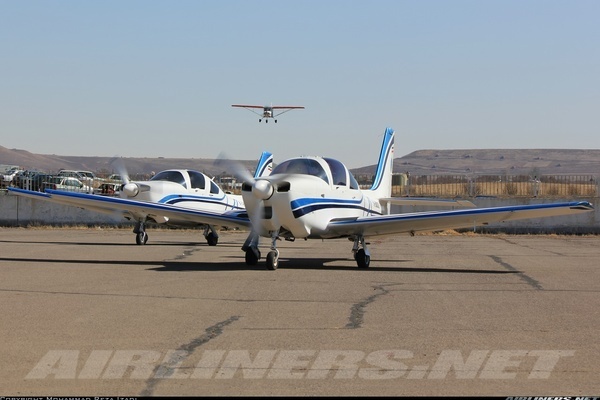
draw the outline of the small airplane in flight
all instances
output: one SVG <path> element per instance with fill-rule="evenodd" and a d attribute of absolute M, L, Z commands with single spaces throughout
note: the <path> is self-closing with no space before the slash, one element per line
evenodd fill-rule
<path fill-rule="evenodd" d="M 173 169 L 160 172 L 147 181 L 130 181 L 126 172 L 121 173 L 124 183 L 121 188 L 119 197 L 114 197 L 46 189 L 45 193 L 9 187 L 10 192 L 18 195 L 77 207 L 110 214 L 121 213 L 125 219 L 135 221 L 134 232 L 136 236 L 136 244 L 141 245 L 147 244 L 148 238 L 145 225 L 149 222 L 174 226 L 204 226 L 204 238 L 211 247 L 217 245 L 219 236 L 216 227 L 220 226 L 246 228 L 250 226 L 241 195 L 226 194 L 211 178 L 201 172 L 184 169 Z M 267 176 L 272 170 L 273 155 L 268 152 L 263 152 L 260 157 L 254 174 L 256 178 Z"/>
<path fill-rule="evenodd" d="M 304 106 L 275 106 L 249 105 L 235 104 L 231 106 L 233 107 L 244 108 L 260 116 L 259 123 L 264 119 L 267 124 L 269 118 L 274 119 L 274 122 L 277 123 L 276 117 L 284 113 L 294 109 L 304 109 Z M 263 109 L 262 114 L 253 109 Z M 276 113 L 275 109 L 276 110 L 283 110 L 280 112 Z"/>
<path fill-rule="evenodd" d="M 270 239 L 270 250 L 266 258 L 266 269 L 275 270 L 279 264 L 278 240 L 347 238 L 353 242 L 352 253 L 359 268 L 369 268 L 371 258 L 366 239 L 374 236 L 471 227 L 509 220 L 558 216 L 593 211 L 592 203 L 583 201 L 483 208 L 472 208 L 391 214 L 387 211 L 390 204 L 421 204 L 426 205 L 445 204 L 443 200 L 400 198 L 391 198 L 391 189 L 394 146 L 394 130 L 386 128 L 373 184 L 370 189 L 360 189 L 358 183 L 344 164 L 332 158 L 307 156 L 289 159 L 277 165 L 269 176 L 256 178 L 247 173 L 242 184 L 242 195 L 248 216 L 252 223 L 252 230 L 242 247 L 247 265 L 256 265 L 260 258 L 259 239 L 263 237 Z"/>

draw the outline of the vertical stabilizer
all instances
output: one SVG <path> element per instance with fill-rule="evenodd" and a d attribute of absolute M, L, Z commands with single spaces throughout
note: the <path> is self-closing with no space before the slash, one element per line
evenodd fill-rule
<path fill-rule="evenodd" d="M 270 152 L 264 151 L 259 159 L 257 166 L 255 171 L 254 178 L 264 177 L 270 175 L 273 167 L 273 156 Z"/>
<path fill-rule="evenodd" d="M 377 198 L 386 198 L 391 197 L 392 181 L 392 174 L 394 154 L 394 137 L 395 133 L 392 128 L 388 127 L 385 132 L 382 146 L 372 187 L 370 189 Z"/>

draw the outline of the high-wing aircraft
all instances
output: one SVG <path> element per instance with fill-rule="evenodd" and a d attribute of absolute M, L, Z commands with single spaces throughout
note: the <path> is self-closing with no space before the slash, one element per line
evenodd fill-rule
<path fill-rule="evenodd" d="M 177 226 L 203 226 L 207 243 L 212 246 L 217 245 L 218 241 L 217 226 L 248 228 L 250 225 L 241 196 L 225 193 L 208 175 L 192 170 L 174 169 L 160 172 L 148 181 L 130 181 L 126 174 L 123 174 L 124 182 L 119 197 L 112 197 L 54 190 L 48 190 L 44 193 L 14 188 L 8 190 L 18 195 L 54 202 L 105 213 L 121 213 L 126 219 L 135 221 L 136 244 L 142 245 L 149 241 L 145 226 L 147 222 Z M 254 176 L 261 177 L 268 176 L 272 169 L 273 155 L 268 152 L 263 152 L 258 162 Z"/>
<path fill-rule="evenodd" d="M 275 106 L 249 105 L 235 104 L 231 106 L 233 107 L 244 108 L 260 116 L 259 123 L 264 119 L 267 124 L 269 118 L 274 119 L 274 122 L 277 123 L 276 117 L 284 113 L 294 109 L 304 109 L 304 106 Z M 257 112 L 253 109 L 263 109 L 262 113 Z M 277 112 L 276 110 L 282 110 L 281 112 Z"/>
<path fill-rule="evenodd" d="M 247 175 L 242 186 L 242 196 L 253 228 L 242 248 L 245 253 L 246 265 L 256 265 L 260 258 L 259 237 L 270 238 L 270 250 L 266 258 L 266 268 L 273 270 L 278 267 L 279 254 L 276 241 L 281 238 L 292 241 L 299 238 L 310 239 L 324 239 L 347 238 L 353 241 L 352 251 L 358 267 L 365 268 L 370 265 L 370 252 L 365 239 L 372 236 L 469 227 L 510 220 L 556 216 L 592 211 L 594 207 L 586 201 L 499 207 L 457 209 L 397 214 L 389 214 L 385 211 L 390 203 L 419 203 L 418 199 L 391 198 L 391 185 L 394 145 L 394 131 L 388 127 L 385 132 L 374 181 L 370 189 L 361 190 L 357 182 L 344 164 L 332 158 L 314 157 L 307 156 L 289 159 L 277 165 L 269 176 L 255 178 Z M 431 205 L 436 203 L 425 199 L 423 204 Z"/>

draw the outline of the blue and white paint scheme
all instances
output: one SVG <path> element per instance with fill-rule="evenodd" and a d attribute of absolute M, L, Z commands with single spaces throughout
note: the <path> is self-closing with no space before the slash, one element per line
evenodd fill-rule
<path fill-rule="evenodd" d="M 218 226 L 237 227 L 250 227 L 242 196 L 224 192 L 211 178 L 201 172 L 185 169 L 172 169 L 160 172 L 147 181 L 131 181 L 126 177 L 118 197 L 103 196 L 52 190 L 48 190 L 44 193 L 35 192 L 14 188 L 8 189 L 14 194 L 78 207 L 111 214 L 121 213 L 125 219 L 135 221 L 136 244 L 146 244 L 148 237 L 145 227 L 147 222 L 177 226 L 203 226 L 207 243 L 212 246 L 218 244 Z M 272 169 L 273 158 L 271 153 L 263 152 L 258 162 L 254 178 L 268 176 Z"/>
<path fill-rule="evenodd" d="M 394 129 L 387 128 L 384 134 L 373 184 L 370 189 L 361 189 L 347 167 L 339 161 L 326 157 L 306 156 L 289 159 L 277 165 L 269 176 L 257 178 L 242 185 L 242 196 L 253 228 L 242 249 L 246 254 L 246 264 L 255 265 L 260 258 L 259 237 L 271 238 L 271 246 L 266 261 L 267 269 L 277 269 L 279 253 L 275 244 L 280 237 L 292 241 L 297 238 L 312 239 L 348 238 L 354 241 L 352 251 L 359 267 L 368 267 L 370 263 L 370 254 L 364 238 L 372 236 L 467 227 L 512 219 L 545 217 L 591 211 L 593 207 L 589 202 L 577 202 L 478 209 L 469 201 L 403 198 L 391 198 L 391 191 L 394 150 Z M 389 203 L 437 206 L 470 207 L 465 209 L 389 215 Z"/>

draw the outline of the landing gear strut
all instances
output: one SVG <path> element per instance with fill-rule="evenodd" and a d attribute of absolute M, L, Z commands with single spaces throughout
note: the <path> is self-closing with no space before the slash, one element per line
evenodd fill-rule
<path fill-rule="evenodd" d="M 266 266 L 268 270 L 275 270 L 278 268 L 278 264 L 279 252 L 276 247 L 276 242 L 279 235 L 279 230 L 270 232 L 271 236 L 271 250 L 268 254 L 266 260 Z"/>
<path fill-rule="evenodd" d="M 256 265 L 260 259 L 261 255 L 260 251 L 258 247 L 260 237 L 256 232 L 252 231 L 249 235 L 242 247 L 242 249 L 245 253 L 245 259 L 246 265 Z"/>
<path fill-rule="evenodd" d="M 362 235 L 355 238 L 354 243 L 352 250 L 355 259 L 359 268 L 368 268 L 370 264 L 370 253 L 367 247 L 367 243 L 366 243 L 364 238 Z"/>

